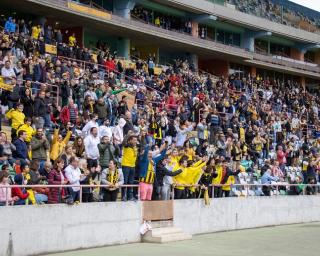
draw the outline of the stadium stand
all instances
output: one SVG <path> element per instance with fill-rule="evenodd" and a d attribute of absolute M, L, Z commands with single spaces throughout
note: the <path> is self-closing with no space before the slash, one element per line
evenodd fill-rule
<path fill-rule="evenodd" d="M 55 28 L 52 23 L 40 22 L 36 19 L 25 20 L 16 16 L 2 18 L 0 37 L 1 96 L 3 131 L 9 120 L 10 132 L 0 132 L 0 205 L 44 204 L 128 200 L 163 200 L 205 197 L 256 196 L 315 194 L 319 191 L 316 185 L 320 177 L 320 151 L 319 92 L 306 87 L 299 79 L 280 80 L 274 77 L 246 74 L 235 72 L 226 76 L 208 73 L 199 69 L 198 64 L 187 58 L 171 58 L 170 63 L 161 65 L 152 51 L 145 58 L 139 54 L 121 58 L 106 42 L 99 41 L 92 47 L 86 47 L 76 40 L 79 35 Z M 230 1 L 238 10 L 288 25 L 295 25 L 291 20 L 299 19 L 318 30 L 319 20 L 309 19 L 302 14 L 285 9 L 285 15 L 278 14 L 279 6 L 269 1 L 241 1 Z M 167 30 L 172 30 L 192 36 L 193 24 L 190 18 L 178 18 L 156 12 L 148 8 L 136 7 L 130 12 L 133 18 Z M 277 55 L 263 57 L 256 53 L 255 59 L 284 66 L 304 67 L 318 76 L 320 65 Z M 208 35 L 200 27 L 195 36 L 205 39 Z M 51 187 L 47 185 L 58 185 L 62 187 Z"/>

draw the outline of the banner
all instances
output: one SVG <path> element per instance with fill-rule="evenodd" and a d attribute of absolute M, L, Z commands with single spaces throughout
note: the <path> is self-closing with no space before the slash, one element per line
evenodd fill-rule
<path fill-rule="evenodd" d="M 12 93 L 13 89 L 13 86 L 8 84 L 6 84 L 2 81 L 0 81 L 0 89 L 6 90 L 7 91 L 11 91 Z"/>
<path fill-rule="evenodd" d="M 45 44 L 45 52 L 49 54 L 57 55 L 57 49 L 56 45 Z"/>
<path fill-rule="evenodd" d="M 82 4 L 68 2 L 68 8 L 72 9 L 76 11 L 91 15 L 92 15 L 109 20 L 112 18 L 112 14 L 106 11 L 101 11 L 90 7 L 85 5 L 80 5 Z"/>
<path fill-rule="evenodd" d="M 155 67 L 154 70 L 154 74 L 156 75 L 160 75 L 162 72 L 162 68 Z"/>

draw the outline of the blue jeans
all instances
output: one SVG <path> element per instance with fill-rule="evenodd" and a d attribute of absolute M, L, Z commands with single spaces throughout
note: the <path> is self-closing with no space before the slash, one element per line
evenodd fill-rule
<path fill-rule="evenodd" d="M 48 199 L 47 195 L 43 194 L 36 193 L 35 196 L 35 197 L 37 204 L 40 204 L 48 201 Z"/>
<path fill-rule="evenodd" d="M 132 167 L 122 166 L 122 169 L 124 177 L 124 184 L 127 185 L 133 185 L 134 183 L 135 167 Z M 122 188 L 122 198 L 125 199 L 133 199 L 133 189 L 132 187 L 130 188 Z"/>
<path fill-rule="evenodd" d="M 76 201 L 80 201 L 80 191 L 73 191 L 72 189 L 72 196 L 74 203 Z"/>
<path fill-rule="evenodd" d="M 25 205 L 26 204 L 25 200 L 21 199 L 20 199 L 16 201 L 15 200 L 14 205 Z"/>
<path fill-rule="evenodd" d="M 49 128 L 51 128 L 51 121 L 50 114 L 46 114 L 44 117 L 44 127 Z"/>

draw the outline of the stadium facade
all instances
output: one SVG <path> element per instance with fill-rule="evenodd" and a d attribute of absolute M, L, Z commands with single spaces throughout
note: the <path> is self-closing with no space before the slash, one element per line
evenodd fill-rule
<path fill-rule="evenodd" d="M 21 16 L 30 16 L 44 19 L 48 22 L 52 21 L 64 31 L 75 32 L 79 44 L 88 47 L 95 46 L 97 41 L 104 41 L 120 56 L 127 58 L 138 53 L 139 58 L 146 59 L 149 54 L 155 55 L 158 62 L 162 64 L 170 63 L 173 58 L 187 58 L 193 61 L 196 67 L 214 74 L 226 76 L 233 73 L 257 75 L 285 81 L 294 80 L 312 88 L 320 83 L 320 32 L 318 24 L 307 23 L 306 19 L 319 22 L 320 13 L 287 1 L 271 1 L 286 9 L 299 11 L 300 20 L 291 14 L 292 21 L 289 25 L 284 22 L 278 22 L 238 10 L 237 6 L 223 0 L 148 0 L 107 0 L 84 1 L 52 0 L 2 0 L 3 11 L 10 13 L 14 11 Z M 290 19 L 290 15 L 281 13 L 277 15 L 283 19 Z M 178 24 L 185 24 L 185 28 L 180 29 Z M 156 21 L 158 17 L 167 17 L 160 20 Z"/>

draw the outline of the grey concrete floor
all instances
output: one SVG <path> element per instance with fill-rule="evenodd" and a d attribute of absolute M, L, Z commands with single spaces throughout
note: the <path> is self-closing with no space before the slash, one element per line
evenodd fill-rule
<path fill-rule="evenodd" d="M 320 230 L 320 223 L 312 223 L 308 224 L 304 224 L 262 228 L 209 234 L 194 236 L 192 240 L 186 241 L 163 244 L 154 244 L 140 243 L 106 247 L 86 250 L 71 251 L 58 254 L 49 254 L 57 256 L 103 256 L 107 255 L 118 256 L 140 256 L 144 255 L 157 256 L 205 256 L 209 255 L 226 256 L 314 256 L 320 256 L 319 244 Z"/>

